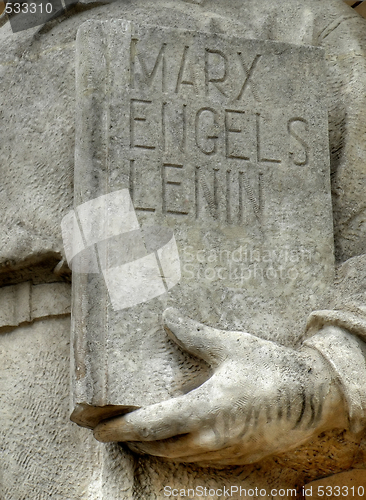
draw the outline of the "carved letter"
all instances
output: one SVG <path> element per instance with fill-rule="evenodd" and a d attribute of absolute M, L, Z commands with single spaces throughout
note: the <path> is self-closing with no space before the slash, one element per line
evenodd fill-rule
<path fill-rule="evenodd" d="M 187 63 L 187 55 L 189 50 L 189 46 L 185 46 L 184 50 L 181 64 L 178 76 L 177 84 L 176 86 L 175 93 L 179 93 L 181 85 L 187 85 L 191 87 L 195 92 L 197 95 L 197 91 L 195 82 L 194 78 L 194 74 L 192 66 L 189 67 L 189 79 L 187 79 L 184 75 L 186 69 Z"/>
<path fill-rule="evenodd" d="M 261 115 L 258 113 L 256 113 L 256 125 L 257 145 L 257 160 L 258 162 L 271 163 L 280 164 L 282 160 L 278 159 L 277 159 L 262 157 L 261 140 Z"/>
<path fill-rule="evenodd" d="M 217 89 L 227 98 L 227 95 L 219 84 L 225 82 L 228 76 L 227 63 L 227 57 L 222 51 L 218 50 L 214 50 L 206 49 L 205 60 L 205 75 L 206 95 L 209 95 L 210 83 L 214 84 Z M 222 73 L 222 76 L 214 77 L 212 75 L 211 66 L 219 68 Z M 212 60 L 215 55 L 216 57 L 216 61 L 219 57 L 220 61 L 215 63 L 217 64 L 212 64 Z M 221 62 L 223 65 L 223 69 L 220 68 Z M 218 73 L 217 68 L 215 73 Z"/>
<path fill-rule="evenodd" d="M 158 71 L 159 66 L 161 62 L 162 80 L 162 91 L 166 90 L 165 89 L 165 60 L 164 56 L 165 48 L 166 44 L 163 44 L 156 58 L 155 63 L 151 72 L 148 71 L 145 61 L 137 50 L 137 46 L 138 40 L 132 39 L 131 43 L 130 62 L 131 69 L 130 74 L 131 81 L 130 79 L 131 88 L 135 88 L 136 75 L 135 66 L 135 60 L 137 56 L 142 72 L 143 83 L 150 87 Z"/>
<path fill-rule="evenodd" d="M 204 198 L 205 199 L 210 213 L 212 217 L 216 219 L 218 216 L 218 182 L 217 175 L 218 169 L 214 169 L 213 188 L 213 192 L 212 194 L 206 183 L 204 178 L 200 178 L 200 167 L 196 167 L 195 188 L 196 217 L 197 218 L 199 217 L 200 207 L 200 185 L 201 185 Z"/>
<path fill-rule="evenodd" d="M 245 114 L 245 111 L 233 110 L 225 110 L 225 121 L 226 143 L 226 157 L 229 158 L 249 160 L 249 157 L 243 155 L 237 154 L 236 155 L 234 151 L 230 151 L 230 133 L 240 134 L 242 133 L 242 129 L 234 126 L 230 121 L 231 116 L 229 115 L 235 114 L 240 116 Z"/>
<path fill-rule="evenodd" d="M 257 65 L 259 60 L 262 56 L 258 54 L 253 61 L 249 69 L 246 66 L 243 61 L 242 53 L 238 51 L 238 55 L 243 69 L 246 77 L 236 100 L 240 100 L 249 84 L 251 84 L 252 93 L 256 101 L 260 101 L 258 93 L 256 88 L 251 78 L 252 78 L 255 69 Z"/>
<path fill-rule="evenodd" d="M 173 214 L 186 215 L 189 213 L 186 211 L 182 211 L 169 209 L 167 201 L 167 186 L 176 186 L 178 187 L 182 185 L 181 181 L 175 181 L 167 179 L 167 174 L 166 169 L 169 168 L 179 169 L 183 169 L 183 165 L 171 164 L 163 164 L 162 171 L 162 208 L 164 214 Z M 178 197 L 176 192 L 174 198 L 177 199 Z"/>
<path fill-rule="evenodd" d="M 150 212 L 155 212 L 155 208 L 137 206 L 135 203 L 135 188 L 136 178 L 135 180 L 136 174 L 136 169 L 135 160 L 131 159 L 130 162 L 129 184 L 129 188 L 131 199 L 134 205 L 135 210 L 139 211 Z"/>
<path fill-rule="evenodd" d="M 288 131 L 291 136 L 302 146 L 300 154 L 297 155 L 297 160 L 295 157 L 295 153 L 292 151 L 289 152 L 289 154 L 292 159 L 294 164 L 298 166 L 305 166 L 308 164 L 309 150 L 309 146 L 302 137 L 297 134 L 296 129 L 296 124 L 303 124 L 303 127 L 307 133 L 308 129 L 308 123 L 306 119 L 300 118 L 291 118 L 288 123 Z"/>
<path fill-rule="evenodd" d="M 243 202 L 243 189 L 251 205 L 254 214 L 259 224 L 261 223 L 260 219 L 262 208 L 262 178 L 263 174 L 260 172 L 258 175 L 258 196 L 256 197 L 250 184 L 243 171 L 239 171 L 239 223 L 243 222 L 244 203 Z"/>
<path fill-rule="evenodd" d="M 217 149 L 216 145 L 216 141 L 218 137 L 215 133 L 207 134 L 204 139 L 208 142 L 205 144 L 203 144 L 204 140 L 200 139 L 200 129 L 206 129 L 208 128 L 216 130 L 217 128 L 217 113 L 214 109 L 206 107 L 208 108 L 201 108 L 197 113 L 195 123 L 195 130 L 196 142 L 197 146 L 203 153 L 207 155 L 211 155 L 215 154 Z M 207 118 L 205 121 L 205 117 L 208 118 L 210 117 L 211 124 L 207 125 Z M 211 140 L 211 146 L 209 145 Z M 212 115 L 212 118 L 209 116 Z"/>
<path fill-rule="evenodd" d="M 131 100 L 130 115 L 130 148 L 139 148 L 152 150 L 155 149 L 155 146 L 143 144 L 136 143 L 136 135 L 138 135 L 138 131 L 136 131 L 136 122 L 146 122 L 147 120 L 145 115 L 144 117 L 142 112 L 137 114 L 136 106 L 145 106 L 151 104 L 151 101 L 133 99 Z M 142 135 L 146 135 L 146 130 L 143 130 L 144 134 Z"/>
<path fill-rule="evenodd" d="M 181 108 L 172 106 L 165 102 L 162 102 L 162 148 L 164 152 L 170 152 L 177 149 L 181 152 L 185 152 L 187 141 L 187 105 L 183 104 Z"/>

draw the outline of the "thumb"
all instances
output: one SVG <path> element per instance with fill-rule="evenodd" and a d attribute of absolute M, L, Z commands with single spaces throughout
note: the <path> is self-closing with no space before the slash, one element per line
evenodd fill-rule
<path fill-rule="evenodd" d="M 170 338 L 183 349 L 193 355 L 205 361 L 209 364 L 215 366 L 219 365 L 228 355 L 228 345 L 231 343 L 229 337 L 231 332 L 228 332 L 204 325 L 189 318 L 184 316 L 176 308 L 167 308 L 163 314 L 163 321 L 167 332 Z"/>

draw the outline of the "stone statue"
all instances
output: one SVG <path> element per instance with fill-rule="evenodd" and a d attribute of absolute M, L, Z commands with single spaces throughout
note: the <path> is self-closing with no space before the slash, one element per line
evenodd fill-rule
<path fill-rule="evenodd" d="M 303 49 L 304 68 L 311 58 L 308 46 L 322 47 L 325 51 L 326 103 L 328 108 L 331 182 L 334 232 L 329 218 L 330 208 L 326 182 L 321 187 L 321 205 L 314 195 L 314 204 L 320 211 L 313 216 L 320 240 L 324 237 L 319 253 L 328 266 L 319 280 L 319 310 L 308 310 L 317 289 L 313 284 L 305 308 L 310 317 L 298 320 L 299 311 L 286 312 L 286 329 L 276 325 L 277 338 L 270 337 L 270 325 L 263 325 L 263 331 L 229 327 L 235 321 L 221 322 L 194 311 L 194 296 L 191 309 L 161 302 L 165 309 L 160 337 L 151 336 L 146 351 L 167 333 L 174 363 L 192 361 L 194 377 L 201 369 L 205 379 L 196 377 L 189 387 L 162 394 L 157 403 L 146 393 L 146 404 L 127 402 L 130 411 L 122 417 L 119 409 L 90 425 L 98 442 L 127 442 L 129 447 L 112 445 L 103 448 L 106 478 L 97 486 L 102 489 L 123 471 L 132 469 L 133 459 L 140 465 L 131 486 L 122 495 L 123 483 L 99 498 L 164 498 L 161 486 L 187 473 L 186 485 L 194 480 L 211 481 L 210 466 L 224 469 L 214 475 L 222 481 L 244 466 L 243 483 L 258 485 L 269 470 L 268 483 L 298 487 L 307 481 L 348 469 L 355 463 L 365 465 L 359 452 L 365 427 L 366 333 L 365 307 L 366 267 L 364 242 L 366 234 L 364 180 L 366 59 L 365 21 L 341 0 L 322 2 L 314 0 L 288 2 L 248 0 L 137 0 L 130 2 L 123 0 L 108 4 L 78 3 L 66 15 L 37 30 L 12 34 L 5 23 L 0 30 L 0 40 L 10 48 L 4 56 L 4 88 L 9 89 L 0 106 L 1 163 L 5 166 L 1 196 L 3 230 L 1 260 L 3 286 L 37 278 L 40 283 L 69 280 L 59 225 L 73 207 L 75 131 L 77 138 L 77 165 L 89 147 L 91 161 L 103 165 L 102 154 L 95 153 L 96 142 L 82 143 L 85 121 L 79 120 L 74 131 L 75 91 L 75 39 L 78 28 L 87 20 L 103 21 L 126 20 L 140 26 L 149 25 L 243 38 L 299 45 L 293 52 L 294 62 Z M 297 123 L 286 120 L 291 160 L 299 168 L 306 164 L 312 136 L 302 141 L 312 123 L 296 114 Z M 83 52 L 83 30 L 79 31 L 78 107 L 85 106 L 82 97 L 100 74 L 96 69 L 90 81 L 82 82 L 83 68 L 93 64 Z M 102 300 L 88 309 L 78 298 L 86 282 L 75 273 L 74 318 L 84 306 L 93 322 L 105 304 Z M 247 91 L 254 103 L 258 99 L 250 85 L 257 63 L 255 57 L 243 64 L 238 96 Z M 93 183 L 75 168 L 75 207 L 87 202 Z M 219 71 L 206 79 L 220 98 L 227 92 L 219 51 L 213 53 Z M 336 280 L 332 286 L 330 235 L 335 237 Z M 193 89 L 195 76 L 182 68 L 179 83 Z M 196 145 L 213 146 L 216 136 L 208 131 Z M 136 108 L 133 126 L 139 127 L 146 119 L 142 108 Z M 323 134 L 318 157 L 319 166 L 326 158 Z M 88 133 L 105 125 L 96 114 Z M 319 118 L 312 103 L 316 123 L 322 124 L 323 101 L 319 102 Z M 260 217 L 253 194 L 251 223 Z M 227 128 L 234 138 L 240 122 L 231 121 Z M 256 240 L 262 242 L 264 236 L 253 222 Z M 168 177 L 169 186 L 179 186 L 179 178 Z M 252 181 L 242 189 L 251 198 Z M 304 101 L 317 101 L 304 89 Z M 76 386 L 83 377 L 82 370 L 75 373 Z M 146 195 L 143 202 L 154 203 L 154 195 Z M 93 498 L 91 488 L 79 498 Z M 99 459 L 95 453 L 93 468 L 99 468 Z M 76 341 L 73 348 L 77 355 L 82 350 Z M 110 389 L 112 397 L 121 389 L 114 386 Z M 277 156 L 262 156 L 277 164 Z M 77 321 L 72 325 L 75 332 L 82 323 Z M 312 82 L 310 69 L 304 78 Z M 115 189 L 122 189 L 115 177 Z M 334 453 L 335 460 L 328 460 L 329 453 Z M 135 452 L 146 456 L 135 459 Z M 206 150 L 209 165 L 211 151 Z M 210 198 L 202 191 L 202 200 Z M 150 78 L 155 69 L 150 64 Z M 309 449 L 316 456 L 309 459 Z M 175 465 L 190 462 L 195 465 Z"/>
<path fill-rule="evenodd" d="M 326 430 L 351 428 L 355 433 L 363 428 L 363 412 L 362 379 L 365 365 L 361 343 L 353 334 L 362 335 L 363 330 L 362 301 L 362 257 L 356 257 L 343 266 L 343 287 L 349 287 L 347 269 L 351 264 L 360 286 L 346 296 L 339 291 L 342 298 L 335 302 L 334 310 L 325 310 L 312 313 L 308 324 L 308 337 L 297 351 L 243 332 L 218 330 L 193 321 L 172 309 L 166 310 L 165 327 L 172 339 L 183 349 L 208 363 L 214 371 L 208 381 L 189 393 L 104 422 L 95 428 L 94 434 L 100 441 L 128 441 L 133 450 L 185 462 L 198 462 L 202 465 L 235 465 L 252 463 L 272 454 L 295 448 Z M 337 141 L 332 158 L 334 202 L 337 228 L 336 239 L 339 260 L 343 260 L 349 250 L 350 227 L 355 217 L 362 232 L 362 194 L 348 184 L 357 168 L 357 159 L 345 151 L 352 151 L 352 133 L 346 122 L 359 117 L 348 96 L 345 103 L 341 87 L 329 96 L 331 141 Z M 339 1 L 324 9 L 311 4 L 302 11 L 302 40 L 291 38 L 292 42 L 322 44 L 328 51 L 328 79 L 334 86 L 340 71 L 336 63 L 342 42 L 338 30 L 347 29 L 348 23 L 361 24 Z M 264 19 L 248 1 L 240 4 L 247 16 L 243 24 L 258 32 Z M 288 28 L 281 27 L 281 35 L 273 36 L 274 25 L 270 22 L 268 12 L 265 18 L 273 38 L 289 40 Z M 356 215 L 346 209 L 345 194 L 349 190 L 358 207 Z M 334 104 L 342 94 L 342 106 L 351 106 L 352 112 L 339 123 L 340 103 Z M 329 9 L 338 16 L 327 26 L 319 27 Z M 349 363 L 357 365 L 357 379 L 349 371 Z M 273 15 L 283 14 L 283 7 L 273 6 Z M 341 154 L 338 149 L 340 139 L 345 146 Z M 357 255 L 358 250 L 352 250 L 350 256 Z M 287 15 L 292 18 L 292 5 Z M 207 3 L 202 10 L 209 10 Z"/>
<path fill-rule="evenodd" d="M 206 465 L 235 465 L 253 463 L 268 455 L 284 451 L 299 445 L 323 431 L 336 428 L 346 428 L 348 424 L 342 394 L 336 379 L 317 350 L 305 347 L 298 352 L 241 332 L 223 332 L 181 317 L 177 311 L 171 309 L 166 311 L 166 324 L 172 337 L 183 349 L 203 359 L 212 366 L 214 373 L 208 382 L 188 394 L 100 424 L 93 432 L 98 439 L 131 442 L 132 449 L 178 461 L 197 462 Z M 327 327 L 321 333 L 332 338 L 338 335 L 344 335 L 344 331 L 335 327 Z M 161 441 L 175 436 L 179 437 L 170 441 Z"/>

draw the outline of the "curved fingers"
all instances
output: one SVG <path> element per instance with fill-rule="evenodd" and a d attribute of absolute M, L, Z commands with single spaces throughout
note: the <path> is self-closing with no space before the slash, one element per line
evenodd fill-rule
<path fill-rule="evenodd" d="M 94 430 L 94 437 L 99 441 L 104 442 L 127 441 L 154 441 L 161 440 L 188 433 L 197 431 L 211 415 L 213 394 L 212 393 L 212 382 L 213 376 L 210 380 L 198 388 L 185 395 L 181 396 L 134 411 L 126 415 L 108 420 L 100 423 Z"/>
<path fill-rule="evenodd" d="M 171 339 L 183 349 L 195 356 L 205 361 L 209 364 L 215 366 L 219 365 L 227 356 L 230 352 L 230 347 L 232 332 L 214 328 L 195 321 L 183 315 L 175 308 L 167 308 L 163 314 L 163 319 L 166 330 Z"/>
<path fill-rule="evenodd" d="M 174 460 L 192 462 L 204 457 L 221 458 L 225 455 L 225 450 L 231 448 L 231 445 L 221 449 L 217 444 L 216 434 L 210 429 L 208 429 L 165 440 L 150 442 L 140 442 L 128 443 L 131 449 L 135 451 Z"/>

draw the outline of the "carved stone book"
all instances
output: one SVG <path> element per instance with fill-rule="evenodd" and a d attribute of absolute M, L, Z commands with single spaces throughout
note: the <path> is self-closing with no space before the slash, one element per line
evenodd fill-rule
<path fill-rule="evenodd" d="M 67 250 L 73 271 L 73 304 L 72 319 L 74 368 L 74 405 L 72 419 L 81 425 L 93 427 L 103 418 L 182 394 L 203 383 L 210 375 L 210 367 L 180 350 L 166 335 L 161 315 L 167 307 L 174 307 L 196 321 L 225 330 L 243 331 L 289 346 L 296 346 L 304 330 L 308 314 L 321 306 L 322 298 L 333 278 L 334 268 L 327 111 L 323 94 L 323 50 L 316 48 L 134 24 L 118 20 L 84 23 L 77 37 L 75 209 L 64 221 L 62 229 L 71 242 Z"/>

